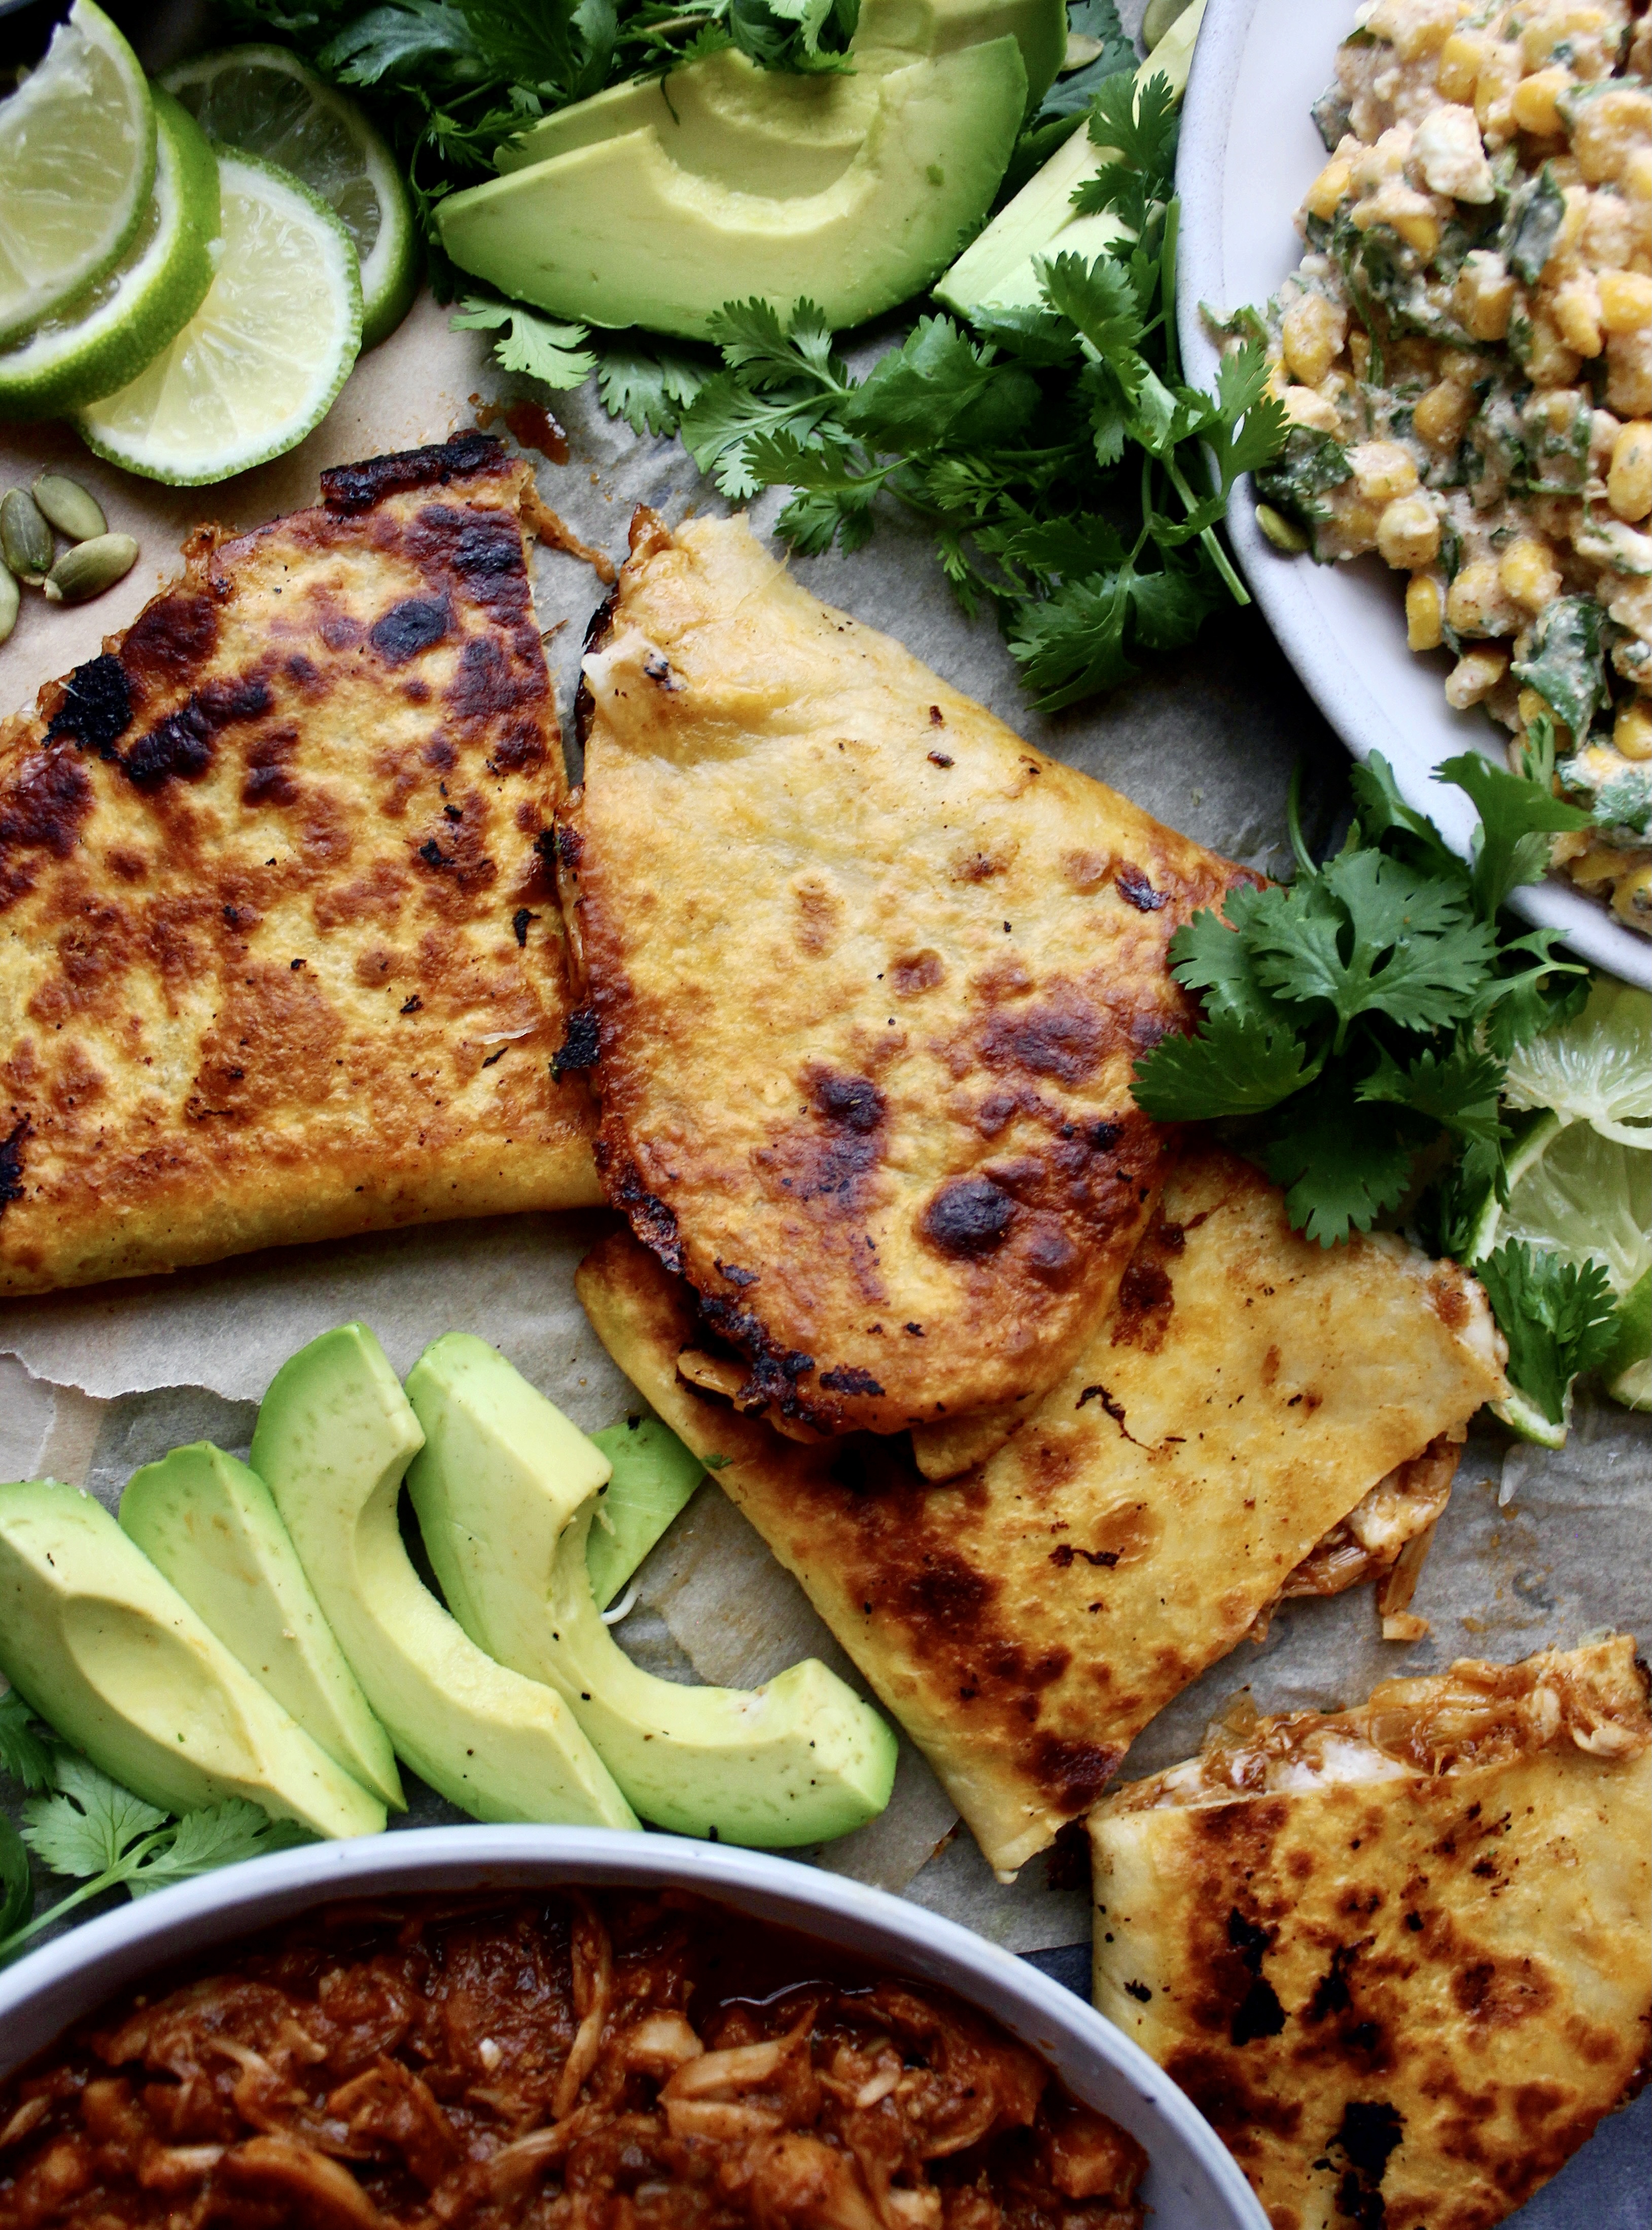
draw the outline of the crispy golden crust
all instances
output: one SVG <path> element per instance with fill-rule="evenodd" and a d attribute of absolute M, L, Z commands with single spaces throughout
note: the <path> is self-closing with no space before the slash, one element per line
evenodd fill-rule
<path fill-rule="evenodd" d="M 568 1018 L 564 949 L 541 840 L 563 790 L 560 747 L 516 511 L 525 467 L 473 436 L 324 476 L 325 505 L 215 547 L 202 537 L 183 580 L 154 599 L 126 633 L 0 732 L 0 1292 L 22 1293 L 213 1260 L 247 1249 L 423 1220 L 587 1203 L 597 1197 L 583 1086 L 549 1073 Z"/>
<path fill-rule="evenodd" d="M 1206 1666 L 1235 1646 L 1313 1546 L 1389 1472 L 1465 1420 L 1502 1385 L 1483 1296 L 1453 1266 L 1360 1240 L 1331 1254 L 1290 1233 L 1278 1192 L 1246 1163 L 1201 1149 L 1171 1175 L 1160 1216 L 1127 1272 L 1117 1304 L 1073 1370 L 1006 1445 L 961 1481 L 937 1489 L 919 1479 L 899 1444 L 870 1438 L 801 1447 L 685 1383 L 678 1357 L 703 1337 L 688 1288 L 627 1236 L 608 1241 L 582 1266 L 580 1297 L 614 1358 L 697 1453 L 727 1456 L 717 1479 L 803 1585 L 836 1636 L 928 1756 L 995 1867 L 1014 1869 L 1093 1803 L 1141 1727 Z"/>
<path fill-rule="evenodd" d="M 1094 780 L 1044 757 L 888 639 L 818 603 L 753 538 L 743 522 L 694 521 L 672 532 L 640 513 L 633 552 L 585 670 L 586 776 L 563 824 L 565 897 L 591 1017 L 603 1182 L 640 1237 L 701 1293 L 711 1328 L 746 1356 L 752 1389 L 778 1415 L 826 1431 L 897 1429 L 1043 1391 L 1109 1305 L 1162 1176 L 1167 1137 L 1134 1108 L 1129 1080 L 1136 1055 L 1189 1018 L 1166 960 L 1174 929 L 1242 872 L 1159 824 Z"/>
<path fill-rule="evenodd" d="M 1158 2059 L 1212 2121 L 1243 2166 L 1276 2230 L 1327 2230 L 1348 2221 L 1395 2230 L 1486 2230 L 1528 2198 L 1645 2079 L 1652 2020 L 1652 1756 L 1645 1672 L 1622 1636 L 1576 1652 L 1546 1652 L 1513 1667 L 1462 1662 L 1437 1679 L 1384 1684 L 1360 1711 L 1267 1721 L 1203 1759 L 1117 1793 L 1095 1813 L 1096 2004 Z"/>

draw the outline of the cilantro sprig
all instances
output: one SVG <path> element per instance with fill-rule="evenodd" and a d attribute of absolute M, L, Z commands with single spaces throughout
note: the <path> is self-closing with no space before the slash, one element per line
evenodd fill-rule
<path fill-rule="evenodd" d="M 1181 374 L 1173 318 L 1179 212 L 1173 185 L 1176 105 L 1167 80 L 1156 75 L 1139 92 L 1128 68 L 1102 79 L 1090 101 L 1089 132 L 1118 156 L 1080 191 L 1079 209 L 1114 209 L 1127 228 L 1117 255 L 1056 254 L 1038 262 L 1038 302 L 955 317 L 921 313 L 903 340 L 861 376 L 853 372 L 818 306 L 800 300 L 784 320 L 762 300 L 726 304 L 711 327 L 720 366 L 678 351 L 650 377 L 634 345 L 607 358 L 600 380 L 604 402 L 640 432 L 678 430 L 697 463 L 736 502 L 776 486 L 790 490 L 777 531 L 803 554 L 860 547 L 872 532 L 880 501 L 891 499 L 930 525 L 942 567 L 967 611 L 993 607 L 1036 701 L 1051 710 L 1116 686 L 1137 671 L 1140 656 L 1189 642 L 1206 614 L 1228 598 L 1250 601 L 1216 532 L 1236 480 L 1276 454 L 1286 428 L 1260 343 L 1225 357 L 1212 392 L 1187 385 Z"/>
<path fill-rule="evenodd" d="M 271 1821 L 257 1805 L 239 1797 L 175 1818 L 133 1795 L 83 1757 L 39 1729 L 21 1697 L 10 1690 L 0 1698 L 0 1765 L 27 1789 L 21 1832 L 0 1812 L 0 1965 L 13 1957 L 40 1931 L 95 1897 L 123 1885 L 135 1898 L 210 1870 L 311 1840 L 291 1822 Z M 80 1886 L 31 1918 L 34 1894 L 29 1853 L 31 1849 L 52 1872 L 80 1881 Z"/>
<path fill-rule="evenodd" d="M 1164 1121 L 1221 1120 L 1284 1190 L 1292 1226 L 1327 1247 L 1406 1207 L 1434 1245 L 1475 1268 L 1510 1346 L 1509 1378 L 1557 1424 L 1572 1378 L 1602 1362 L 1613 1340 L 1617 1310 L 1601 1265 L 1578 1267 L 1514 1244 L 1480 1260 L 1475 1244 L 1490 1202 L 1508 1199 L 1506 1154 L 1514 1139 L 1500 1103 L 1509 1054 L 1529 1038 L 1578 1012 L 1588 994 L 1588 970 L 1559 952 L 1555 931 L 1519 931 L 1502 910 L 1514 888 L 1542 877 L 1552 833 L 1586 825 L 1587 816 L 1536 781 L 1469 752 L 1443 763 L 1436 777 L 1466 790 L 1481 813 L 1469 861 L 1451 852 L 1430 819 L 1405 802 L 1380 754 L 1351 773 L 1357 815 L 1340 851 L 1318 864 L 1302 842 L 1293 789 L 1289 820 L 1297 870 L 1291 882 L 1235 888 L 1219 910 L 1199 911 L 1171 941 L 1173 972 L 1201 1001 L 1202 1018 L 1192 1036 L 1167 1038 L 1135 1066 L 1135 1099 L 1147 1114 Z"/>

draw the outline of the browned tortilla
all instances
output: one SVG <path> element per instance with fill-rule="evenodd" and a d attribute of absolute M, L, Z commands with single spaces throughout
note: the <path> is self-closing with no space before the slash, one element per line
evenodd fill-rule
<path fill-rule="evenodd" d="M 1461 1661 L 1439 1676 L 1384 1683 L 1359 1710 L 1263 1719 L 1230 1733 L 1201 1757 L 1116 1792 L 1094 1814 L 1096 2004 L 1165 2066 L 1212 2122 L 1244 2169 L 1275 2230 L 1486 2230 L 1524 2202 L 1645 2079 L 1652 2037 L 1652 1757 L 1645 1672 L 1626 1636 L 1507 1666 Z"/>
<path fill-rule="evenodd" d="M 1163 1175 L 1167 1139 L 1134 1107 L 1130 1074 L 1138 1054 L 1190 1017 L 1166 959 L 1177 925 L 1221 896 L 1239 872 L 1089 777 L 1042 756 L 888 638 L 818 603 L 738 521 L 695 520 L 673 532 L 640 513 L 631 557 L 585 670 L 585 781 L 563 823 L 566 895 L 602 1113 L 597 1154 L 606 1188 L 641 1239 L 700 1292 L 709 1327 L 746 1360 L 745 1405 L 822 1431 L 896 1431 L 1041 1393 L 1065 1367 L 1109 1305 Z"/>
<path fill-rule="evenodd" d="M 203 537 L 182 580 L 154 599 L 123 636 L 0 729 L 0 1292 L 22 1293 L 214 1260 L 250 1248 L 417 1221 L 586 1203 L 597 1198 L 583 1085 L 550 1076 L 568 1009 L 562 930 L 545 858 L 564 775 L 517 509 L 527 472 L 490 438 L 472 436 L 324 475 L 323 506 L 215 546 Z"/>
<path fill-rule="evenodd" d="M 1117 1303 L 1073 1368 L 1004 1447 L 953 1486 L 922 1481 L 899 1443 L 868 1436 L 800 1447 L 685 1382 L 678 1360 L 701 1335 L 689 1289 L 628 1236 L 607 1241 L 581 1268 L 579 1293 L 609 1352 L 754 1524 L 936 1770 L 994 1867 L 1012 1871 L 1095 1801 L 1141 1727 L 1180 1691 L 1239 1640 L 1320 1541 L 1383 1482 L 1503 1389 L 1485 1296 L 1462 1272 L 1392 1242 L 1358 1239 L 1330 1253 L 1290 1232 L 1280 1194 L 1246 1163 L 1200 1148 L 1171 1175 L 1160 1215 L 1127 1272 Z"/>

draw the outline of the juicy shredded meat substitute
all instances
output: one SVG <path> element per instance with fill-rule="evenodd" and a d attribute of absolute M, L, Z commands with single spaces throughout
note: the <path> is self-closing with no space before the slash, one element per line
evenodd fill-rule
<path fill-rule="evenodd" d="M 942 1993 L 861 1970 L 830 1950 L 678 1892 L 399 1900 L 327 1909 L 250 1943 L 227 1965 L 170 1977 L 119 2001 L 0 2089 L 0 2230 L 167 2225 L 169 2230 L 384 2230 L 388 2225 L 617 2230 L 1140 2230 L 1146 2155 L 1132 2137 L 1066 2095 L 1036 2056 Z"/>

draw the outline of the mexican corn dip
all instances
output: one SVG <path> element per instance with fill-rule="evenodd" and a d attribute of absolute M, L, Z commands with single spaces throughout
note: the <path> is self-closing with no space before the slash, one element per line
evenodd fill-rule
<path fill-rule="evenodd" d="M 1408 577 L 1404 608 L 1411 648 L 1452 654 L 1444 694 L 1456 710 L 1481 705 L 1512 732 L 1510 761 L 1588 809 L 1593 826 L 1556 839 L 1554 865 L 1642 932 L 1652 933 L 1652 131 L 1649 20 L 1623 0 L 1373 0 L 1337 53 L 1336 81 L 1314 108 L 1329 156 L 1296 218 L 1307 251 L 1265 315 L 1268 348 L 1292 426 L 1282 457 L 1257 478 L 1260 523 L 1271 541 L 1330 562 L 1373 551 Z M 1241 313 L 1233 338 L 1258 332 L 1256 313 Z"/>

